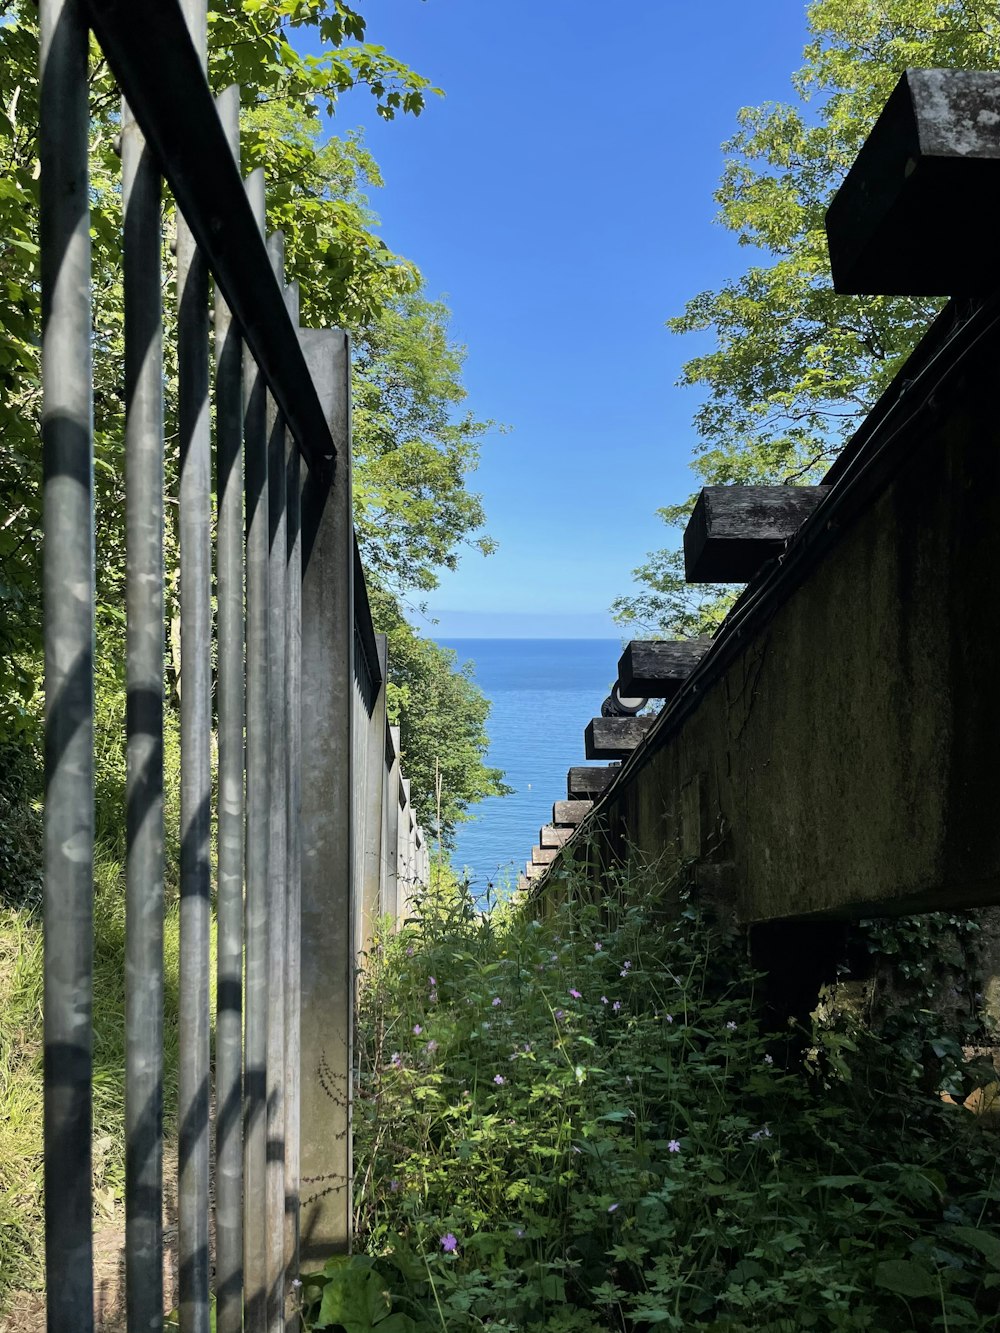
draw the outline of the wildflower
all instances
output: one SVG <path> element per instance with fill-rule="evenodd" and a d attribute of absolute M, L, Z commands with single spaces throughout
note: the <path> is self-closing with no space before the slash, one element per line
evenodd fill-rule
<path fill-rule="evenodd" d="M 612 1213 L 618 1209 L 620 1205 L 617 1201 L 608 1207 L 607 1211 L 609 1214 Z"/>
<path fill-rule="evenodd" d="M 302 1283 L 301 1279 L 292 1279 L 291 1284 L 292 1288 L 297 1291 L 302 1287 Z"/>
<path fill-rule="evenodd" d="M 669 1153 L 679 1153 L 681 1150 L 680 1140 L 672 1139 L 668 1141 L 667 1148 Z"/>
<path fill-rule="evenodd" d="M 630 1075 L 626 1075 L 625 1082 L 628 1087 L 631 1087 L 633 1081 Z"/>
<path fill-rule="evenodd" d="M 432 1055 L 438 1048 L 438 1043 L 432 1039 L 425 1045 L 425 1050 L 428 1055 Z"/>
<path fill-rule="evenodd" d="M 562 1021 L 565 1017 L 565 1012 L 560 1008 L 555 1011 L 555 1017 L 557 1021 Z"/>
<path fill-rule="evenodd" d="M 729 1031 L 737 1031 L 737 1025 L 735 1021 L 728 1021 L 726 1024 L 726 1029 Z"/>
<path fill-rule="evenodd" d="M 501 1005 L 501 999 L 498 995 L 492 999 L 491 1003 L 493 1007 L 497 1007 Z"/>
<path fill-rule="evenodd" d="M 599 941 L 594 941 L 594 951 L 601 951 L 603 947 L 602 943 Z"/>
<path fill-rule="evenodd" d="M 758 1141 L 762 1139 L 766 1139 L 772 1136 L 769 1127 L 765 1124 L 757 1131 L 750 1135 L 750 1139 L 753 1141 Z"/>
<path fill-rule="evenodd" d="M 631 969 L 632 965 L 631 960 L 625 960 L 623 963 L 623 973 L 627 973 Z"/>
<path fill-rule="evenodd" d="M 580 991 L 575 988 L 570 988 L 568 992 L 574 999 L 581 999 L 582 995 Z"/>
<path fill-rule="evenodd" d="M 420 1035 L 423 1030 L 421 1025 L 418 1023 L 413 1026 L 412 1031 L 414 1035 Z"/>
<path fill-rule="evenodd" d="M 612 1006 L 613 1011 L 616 1012 L 620 1011 L 621 1007 L 621 1000 L 616 1000 Z"/>
<path fill-rule="evenodd" d="M 664 1021 L 669 1024 L 672 1024 L 674 1020 L 672 1014 L 664 1014 Z"/>
<path fill-rule="evenodd" d="M 392 1052 L 392 1055 L 390 1061 L 391 1066 L 396 1069 L 402 1068 L 403 1062 L 399 1052 Z"/>
<path fill-rule="evenodd" d="M 514 1234 L 517 1239 L 522 1239 L 525 1235 L 525 1231 L 523 1227 L 517 1227 Z"/>
<path fill-rule="evenodd" d="M 501 1086 L 505 1084 L 506 1080 L 503 1075 L 498 1073 L 494 1076 L 493 1081 L 496 1085 Z"/>
<path fill-rule="evenodd" d="M 414 953 L 414 946 L 411 945 L 406 948 L 406 957 L 412 957 Z"/>
<path fill-rule="evenodd" d="M 452 1253 L 456 1252 L 458 1244 L 457 1239 L 454 1234 L 448 1233 L 440 1237 L 440 1243 L 445 1253 Z"/>
<path fill-rule="evenodd" d="M 432 1003 L 436 1003 L 438 1000 L 438 994 L 436 990 L 432 990 L 429 994 L 429 1001 Z"/>
<path fill-rule="evenodd" d="M 531 1048 L 530 1044 L 526 1043 L 523 1046 L 523 1052 L 527 1054 L 527 1053 L 531 1053 Z"/>
<path fill-rule="evenodd" d="M 764 1055 L 764 1063 L 769 1066 L 774 1064 L 773 1057 L 769 1054 Z"/>
<path fill-rule="evenodd" d="M 432 990 L 437 986 L 437 982 L 435 977 L 431 976 L 428 978 L 429 986 Z"/>
<path fill-rule="evenodd" d="M 400 1185 L 398 1178 L 393 1178 L 390 1182 L 389 1189 L 390 1187 L 390 1192 L 395 1193 L 399 1191 Z"/>
<path fill-rule="evenodd" d="M 602 1004 L 607 1005 L 609 1002 L 608 998 L 605 994 L 600 997 Z"/>

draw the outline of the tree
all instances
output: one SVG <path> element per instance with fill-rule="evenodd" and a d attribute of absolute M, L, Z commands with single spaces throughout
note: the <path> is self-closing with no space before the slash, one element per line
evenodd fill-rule
<path fill-rule="evenodd" d="M 387 634 L 390 682 L 387 694 L 389 721 L 400 726 L 403 769 L 411 784 L 411 797 L 424 830 L 437 832 L 436 778 L 441 777 L 441 838 L 444 848 L 452 847 L 456 825 L 465 818 L 465 808 L 487 796 L 509 794 L 499 770 L 484 763 L 488 740 L 484 729 L 490 704 L 472 680 L 469 664 L 457 669 L 456 653 L 416 634 L 390 593 L 377 589 L 371 594 L 372 614 L 376 629 Z"/>
<path fill-rule="evenodd" d="M 401 594 L 434 586 L 437 568 L 452 566 L 465 542 L 489 551 L 480 499 L 465 488 L 488 424 L 455 413 L 466 394 L 461 382 L 463 351 L 449 338 L 447 308 L 426 298 L 417 266 L 393 253 L 380 237 L 366 192 L 381 185 L 377 166 L 358 136 L 330 137 L 323 121 L 347 90 L 368 87 L 384 116 L 419 114 L 432 90 L 427 80 L 366 40 L 365 19 L 341 0 L 212 0 L 209 18 L 209 79 L 216 91 L 239 82 L 243 101 L 241 148 L 243 172 L 263 167 L 267 184 L 268 228 L 285 233 L 286 279 L 300 281 L 304 323 L 349 328 L 355 343 L 357 521 L 366 563 L 373 580 Z M 37 19 L 30 0 L 9 0 L 0 29 L 0 239 L 0 276 L 5 284 L 0 320 L 0 744 L 28 744 L 38 720 L 41 659 L 39 604 L 41 538 L 40 505 L 37 228 Z M 98 551 L 98 631 L 104 665 L 121 662 L 124 568 L 123 419 L 120 165 L 114 151 L 121 105 L 118 91 L 95 43 L 92 49 L 91 189 L 95 348 L 94 413 Z M 174 430 L 173 302 L 165 301 L 168 441 Z M 422 724 L 434 731 L 429 709 L 412 703 L 413 719 L 403 723 L 420 753 L 439 741 L 419 739 Z M 456 804 L 492 782 L 471 766 L 469 776 L 451 783 Z M 470 729 L 464 739 L 475 749 L 487 705 L 455 709 Z M 325 54 L 304 56 L 293 39 L 307 28 L 320 37 Z M 167 525 L 168 596 L 176 570 L 176 534 Z M 99 689 L 120 690 L 121 679 L 105 670 Z M 427 671 L 445 668 L 429 646 L 423 654 Z M 472 685 L 462 676 L 451 689 L 455 703 Z M 168 445 L 168 486 L 176 462 Z M 164 255 L 169 288 L 173 261 Z"/>
<path fill-rule="evenodd" d="M 791 77 L 796 100 L 740 110 L 736 135 L 724 145 L 725 167 L 716 195 L 719 221 L 760 257 L 741 276 L 693 298 L 667 325 L 677 333 L 714 331 L 716 348 L 685 363 L 680 384 L 701 387 L 706 395 L 694 418 L 699 441 L 692 466 L 701 484 L 816 482 L 912 349 L 941 302 L 914 298 L 837 296 L 831 288 L 824 224 L 825 209 L 902 72 L 909 67 L 1000 68 L 1000 14 L 992 0 L 814 0 L 807 9 L 809 35 L 802 67 Z M 634 574 L 645 589 L 617 600 L 613 609 L 621 623 L 651 618 L 658 629 L 683 630 L 690 625 L 691 591 L 683 588 L 670 552 L 657 552 Z M 686 520 L 692 500 L 657 511 L 671 527 Z M 720 607 L 710 592 L 703 609 L 716 618 Z"/>

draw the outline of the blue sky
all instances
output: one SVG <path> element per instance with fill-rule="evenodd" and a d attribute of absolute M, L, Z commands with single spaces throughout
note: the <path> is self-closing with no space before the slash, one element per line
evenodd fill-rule
<path fill-rule="evenodd" d="M 368 37 L 445 89 L 421 117 L 382 122 L 364 93 L 343 99 L 336 119 L 338 132 L 361 125 L 386 181 L 373 200 L 388 244 L 420 265 L 432 296 L 444 295 L 453 312 L 453 335 L 469 349 L 465 377 L 473 412 L 511 427 L 484 442 L 482 465 L 469 484 L 484 496 L 488 531 L 501 545 L 487 560 L 471 550 L 426 601 L 436 625 L 416 616 L 417 625 L 438 637 L 619 637 L 606 610 L 614 596 L 631 588 L 631 569 L 671 537 L 654 510 L 689 494 L 695 391 L 676 387 L 682 362 L 711 343 L 671 334 L 663 324 L 690 297 L 742 270 L 752 256 L 713 221 L 722 141 L 732 134 L 740 106 L 787 98 L 805 39 L 804 0 L 637 0 L 624 7 L 573 0 L 367 0 Z"/>

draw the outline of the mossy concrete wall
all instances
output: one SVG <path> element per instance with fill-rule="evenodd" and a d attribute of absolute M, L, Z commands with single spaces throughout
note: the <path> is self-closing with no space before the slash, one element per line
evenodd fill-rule
<path fill-rule="evenodd" d="M 699 704 L 676 726 L 667 711 L 594 813 L 614 855 L 629 843 L 650 854 L 699 863 L 722 862 L 738 920 L 747 924 L 784 918 L 849 917 L 1000 904 L 1000 406 L 997 393 L 1000 341 L 994 333 L 966 357 L 961 372 L 903 426 L 905 448 L 882 490 L 840 518 L 835 543 L 780 605 L 748 627 L 739 655 L 704 688 Z"/>

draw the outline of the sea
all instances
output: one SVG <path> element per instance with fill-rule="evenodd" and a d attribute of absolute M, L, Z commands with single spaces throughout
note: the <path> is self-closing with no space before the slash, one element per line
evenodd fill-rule
<path fill-rule="evenodd" d="M 505 783 L 514 790 L 509 796 L 487 799 L 469 808 L 472 818 L 459 825 L 451 863 L 468 877 L 474 895 L 481 902 L 510 890 L 537 842 L 541 825 L 551 822 L 553 801 L 566 798 L 567 768 L 584 762 L 584 728 L 597 715 L 617 676 L 617 664 L 623 647 L 618 639 L 443 639 L 438 642 L 456 652 L 459 663 L 472 662 L 475 681 L 492 703 L 487 728 L 490 741 L 487 763 L 503 770 Z"/>

